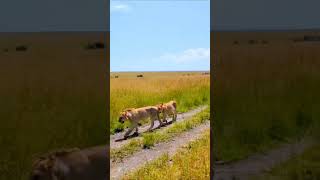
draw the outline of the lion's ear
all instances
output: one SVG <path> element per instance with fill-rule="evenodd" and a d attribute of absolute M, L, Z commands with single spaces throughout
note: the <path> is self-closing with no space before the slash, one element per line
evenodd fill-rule
<path fill-rule="evenodd" d="M 126 111 L 126 117 L 129 118 L 133 115 L 132 114 Z"/>
<path fill-rule="evenodd" d="M 32 167 L 34 167 L 38 165 L 43 159 L 38 158 L 36 159 L 32 162 Z"/>

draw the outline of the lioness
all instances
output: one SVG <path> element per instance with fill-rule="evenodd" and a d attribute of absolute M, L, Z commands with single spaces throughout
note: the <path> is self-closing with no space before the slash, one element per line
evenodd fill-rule
<path fill-rule="evenodd" d="M 132 131 L 134 129 L 135 129 L 135 133 L 138 133 L 138 126 L 140 121 L 144 119 L 150 118 L 151 122 L 150 128 L 148 130 L 149 132 L 153 128 L 155 119 L 156 120 L 158 120 L 160 124 L 159 126 L 162 126 L 163 124 L 159 116 L 159 114 L 158 107 L 154 106 L 147 106 L 149 107 L 136 108 L 128 109 L 121 113 L 120 117 L 119 118 L 119 122 L 123 123 L 127 120 L 130 121 L 131 125 L 131 126 L 124 136 L 124 139 L 126 139 Z"/>
<path fill-rule="evenodd" d="M 158 111 L 162 113 L 163 115 L 163 122 L 167 123 L 166 117 L 170 115 L 174 116 L 172 118 L 172 122 L 175 122 L 177 117 L 177 110 L 176 112 L 177 105 L 176 101 L 171 101 L 167 103 L 161 103 L 161 104 L 156 107 L 158 107 Z"/>
<path fill-rule="evenodd" d="M 44 156 L 40 157 L 34 161 L 31 174 L 31 180 L 93 180 L 107 180 L 107 154 L 108 148 L 105 146 L 101 146 L 82 150 L 77 148 L 65 150 L 56 151 Z"/>

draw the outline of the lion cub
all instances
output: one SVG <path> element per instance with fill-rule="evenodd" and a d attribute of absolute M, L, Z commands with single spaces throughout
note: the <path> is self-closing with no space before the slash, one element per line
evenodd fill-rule
<path fill-rule="evenodd" d="M 161 104 L 156 107 L 158 107 L 158 111 L 163 114 L 163 122 L 167 123 L 166 117 L 170 115 L 172 115 L 172 122 L 175 122 L 177 117 L 177 110 L 176 112 L 177 105 L 176 101 L 171 101 L 167 103 L 161 103 Z"/>
<path fill-rule="evenodd" d="M 151 125 L 149 129 L 148 130 L 149 132 L 153 128 L 155 119 L 156 120 L 158 120 L 160 124 L 159 126 L 162 126 L 163 124 L 159 116 L 159 114 L 158 107 L 154 106 L 147 106 L 149 107 L 136 108 L 128 109 L 121 113 L 120 117 L 119 118 L 119 122 L 123 123 L 127 120 L 130 121 L 131 125 L 131 126 L 124 136 L 124 139 L 126 139 L 132 131 L 134 129 L 135 129 L 135 133 L 138 133 L 138 126 L 140 121 L 144 119 L 150 118 L 151 122 Z"/>

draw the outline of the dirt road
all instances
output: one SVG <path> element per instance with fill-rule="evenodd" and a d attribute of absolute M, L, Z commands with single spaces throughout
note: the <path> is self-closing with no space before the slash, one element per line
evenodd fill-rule
<path fill-rule="evenodd" d="M 122 160 L 122 162 L 111 162 L 111 169 L 110 171 L 111 175 L 111 179 L 121 179 L 122 176 L 129 172 L 131 172 L 146 164 L 146 163 L 156 159 L 163 155 L 167 153 L 171 156 L 175 154 L 180 148 L 186 145 L 192 141 L 199 139 L 203 133 L 205 131 L 210 129 L 210 122 L 206 122 L 190 130 L 185 132 L 178 135 L 168 142 L 160 143 L 156 145 L 151 149 L 143 149 L 129 157 Z"/>

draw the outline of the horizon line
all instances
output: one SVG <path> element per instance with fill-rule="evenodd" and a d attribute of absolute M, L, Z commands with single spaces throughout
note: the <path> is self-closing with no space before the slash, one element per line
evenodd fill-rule
<path fill-rule="evenodd" d="M 92 33 L 98 33 L 96 32 L 103 33 L 110 33 L 110 30 L 57 30 L 43 31 L 39 30 L 41 31 L 0 31 L 0 33 L 85 33 L 83 32 Z"/>
<path fill-rule="evenodd" d="M 269 29 L 253 28 L 249 28 L 231 29 L 210 29 L 210 32 L 295 32 L 312 31 L 320 31 L 320 27 L 318 28 L 297 28 L 279 29 Z"/>
<path fill-rule="evenodd" d="M 110 73 L 113 73 L 118 72 L 116 73 L 123 72 L 198 72 L 211 71 L 209 70 L 170 70 L 166 71 L 110 71 Z"/>

